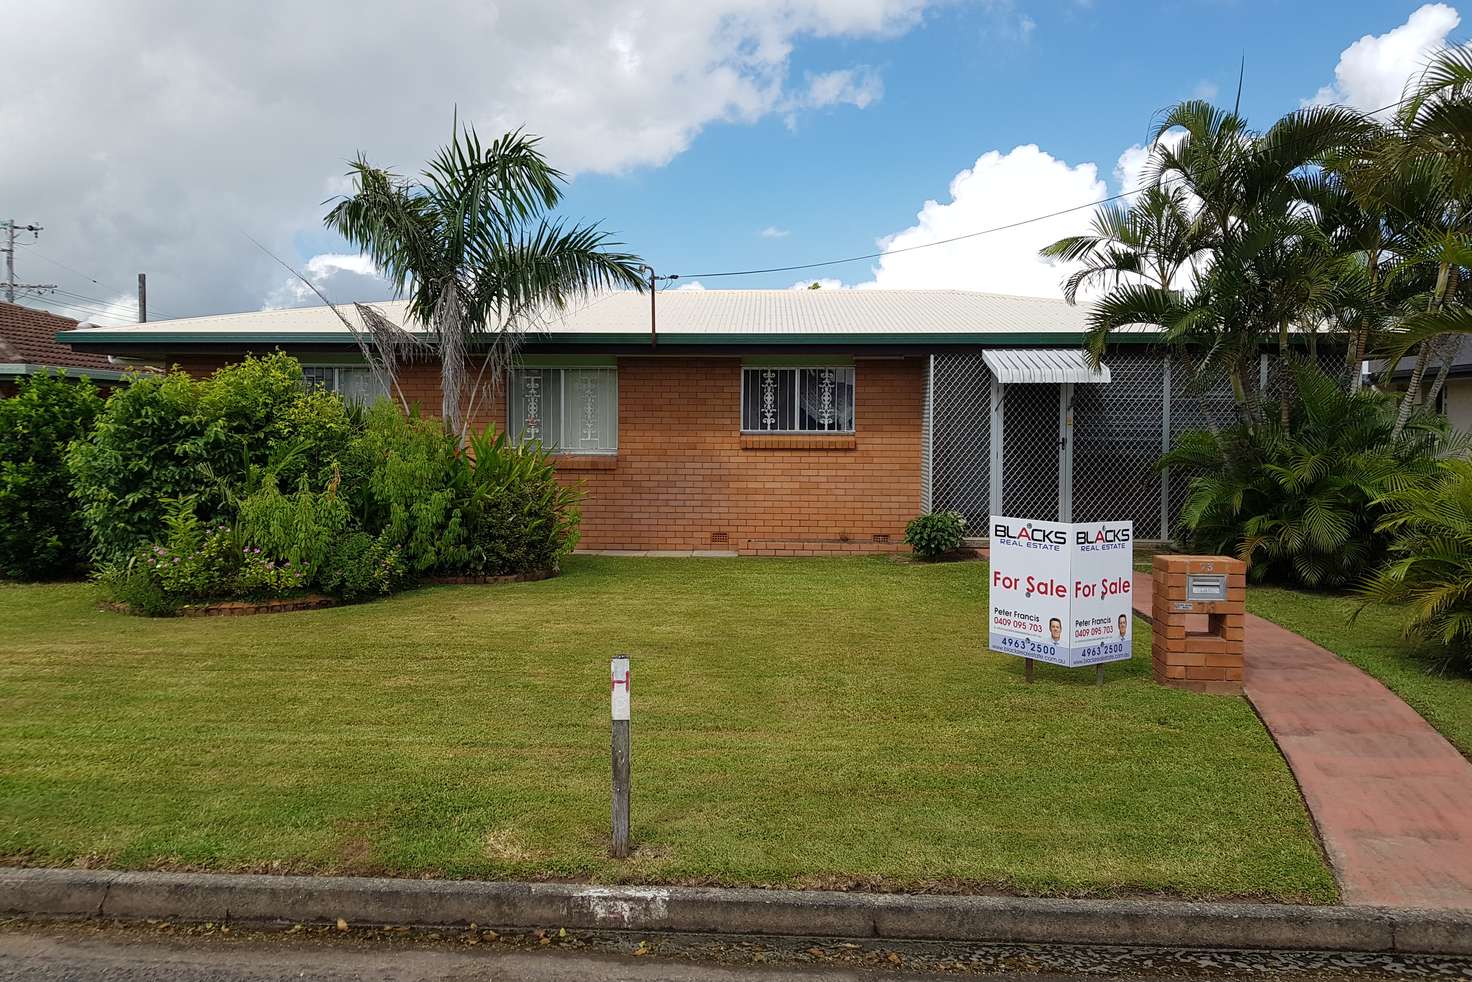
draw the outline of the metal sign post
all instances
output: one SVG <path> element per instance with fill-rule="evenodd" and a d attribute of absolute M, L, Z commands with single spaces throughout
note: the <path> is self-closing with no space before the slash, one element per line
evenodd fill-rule
<path fill-rule="evenodd" d="M 612 839 L 610 853 L 614 858 L 626 858 L 628 854 L 630 787 L 630 664 L 628 655 L 617 655 L 611 661 L 611 716 L 612 798 Z"/>

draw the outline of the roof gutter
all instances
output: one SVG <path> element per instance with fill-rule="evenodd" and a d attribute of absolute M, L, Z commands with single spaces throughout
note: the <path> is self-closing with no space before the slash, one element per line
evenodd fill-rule
<path fill-rule="evenodd" d="M 117 370 L 28 363 L 0 363 L 0 377 L 9 378 L 27 377 L 50 372 L 57 372 L 66 377 L 82 377 L 105 381 L 120 381 L 127 377 L 127 372 Z"/>

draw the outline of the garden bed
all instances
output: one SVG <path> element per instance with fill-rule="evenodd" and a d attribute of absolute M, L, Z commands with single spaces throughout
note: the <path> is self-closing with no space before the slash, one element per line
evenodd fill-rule
<path fill-rule="evenodd" d="M 1092 674 L 1039 665 L 1034 686 L 1023 683 L 1021 661 L 984 651 L 985 566 L 901 563 L 889 559 L 637 559 L 573 555 L 558 578 L 489 590 L 421 590 L 296 618 L 257 618 L 246 631 L 220 618 L 117 619 L 97 610 L 91 585 L 0 586 L 0 860 L 23 864 L 789 886 L 1071 895 L 1166 895 L 1326 902 L 1337 895 L 1289 771 L 1246 702 L 1165 690 L 1150 680 L 1149 629 L 1138 626 L 1136 659 L 1106 666 L 1106 685 L 1095 688 Z M 633 857 L 608 859 L 608 658 L 619 651 L 633 655 Z"/>

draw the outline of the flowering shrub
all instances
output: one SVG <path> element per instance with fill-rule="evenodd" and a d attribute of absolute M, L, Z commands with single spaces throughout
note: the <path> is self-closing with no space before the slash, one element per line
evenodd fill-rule
<path fill-rule="evenodd" d="M 263 553 L 259 547 L 249 547 L 243 550 L 243 558 L 233 594 L 268 599 L 286 596 L 306 589 L 310 577 L 310 570 L 305 566 L 288 560 L 278 561 Z"/>
<path fill-rule="evenodd" d="M 230 592 L 241 564 L 234 534 L 227 525 L 218 524 L 195 536 L 171 536 L 169 544 L 146 547 L 141 553 L 146 568 L 155 575 L 164 593 L 181 598 L 192 598 L 222 596 Z"/>

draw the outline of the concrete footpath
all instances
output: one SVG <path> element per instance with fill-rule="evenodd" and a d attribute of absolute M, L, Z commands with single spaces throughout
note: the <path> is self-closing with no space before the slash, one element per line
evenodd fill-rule
<path fill-rule="evenodd" d="M 565 928 L 569 930 L 929 940 L 999 943 L 1173 946 L 1472 955 L 1472 912 L 1132 900 L 1108 901 L 707 888 L 599 886 L 574 884 L 133 872 L 56 869 L 0 869 L 0 913 L 39 918 L 92 918 L 230 923 L 252 926 L 336 923 L 339 917 L 350 925 L 437 927 L 478 926 L 508 929 Z"/>
<path fill-rule="evenodd" d="M 1346 904 L 1472 910 L 1472 763 L 1386 686 L 1331 652 L 1267 620 L 1250 614 L 1245 617 L 1244 692 L 1290 765 L 1317 828 Z M 1149 618 L 1153 590 L 1150 573 L 1136 573 L 1133 584 L 1135 612 Z"/>

